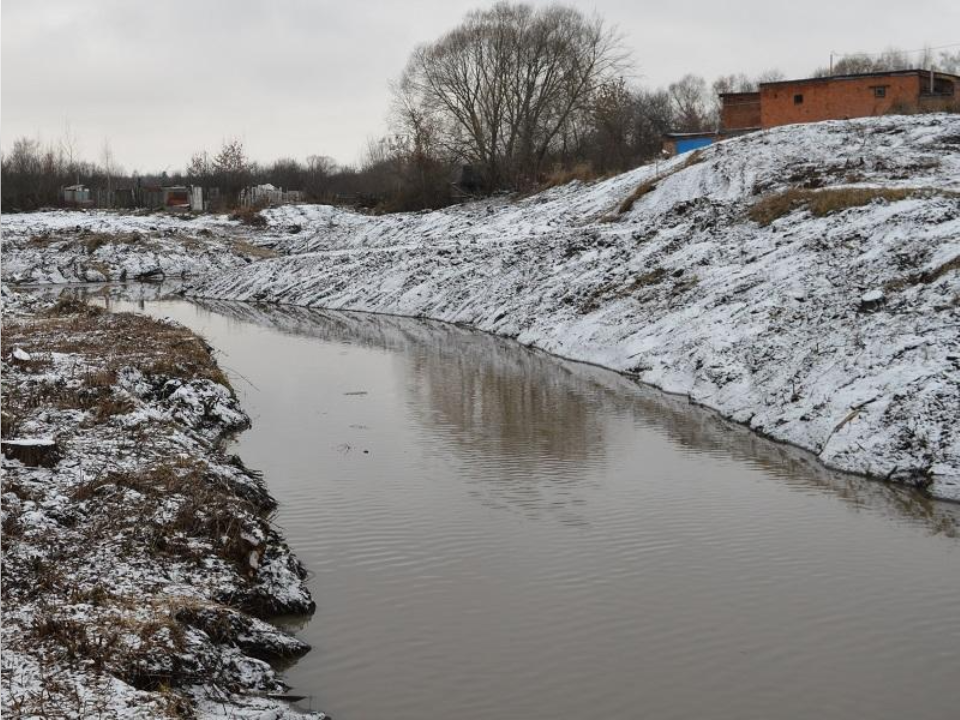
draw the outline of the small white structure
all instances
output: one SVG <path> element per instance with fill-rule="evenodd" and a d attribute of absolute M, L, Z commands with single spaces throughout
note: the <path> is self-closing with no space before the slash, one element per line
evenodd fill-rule
<path fill-rule="evenodd" d="M 303 198 L 303 191 L 286 191 L 268 183 L 260 185 L 248 187 L 241 191 L 240 200 L 242 206 L 265 205 L 277 205 L 302 202 Z"/>
<path fill-rule="evenodd" d="M 190 210 L 194 212 L 203 212 L 205 209 L 203 195 L 203 187 L 195 185 L 190 187 Z"/>
<path fill-rule="evenodd" d="M 87 206 L 93 204 L 90 189 L 82 184 L 77 184 L 64 187 L 61 190 L 62 201 L 65 205 L 72 206 Z"/>

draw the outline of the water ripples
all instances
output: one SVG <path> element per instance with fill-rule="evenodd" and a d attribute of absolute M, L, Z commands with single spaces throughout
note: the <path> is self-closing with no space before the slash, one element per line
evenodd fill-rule
<path fill-rule="evenodd" d="M 570 715 L 605 718 L 946 718 L 960 706 L 960 549 L 956 540 L 957 509 L 902 490 L 826 471 L 804 453 L 768 442 L 695 407 L 598 369 L 565 363 L 488 336 L 395 318 L 218 304 L 201 313 L 185 302 L 147 307 L 199 328 L 256 387 L 241 386 L 243 401 L 257 420 L 235 448 L 250 466 L 261 468 L 280 504 L 277 520 L 308 569 L 319 611 L 299 632 L 315 649 L 286 673 L 294 689 L 340 720 L 388 718 L 551 718 Z"/>

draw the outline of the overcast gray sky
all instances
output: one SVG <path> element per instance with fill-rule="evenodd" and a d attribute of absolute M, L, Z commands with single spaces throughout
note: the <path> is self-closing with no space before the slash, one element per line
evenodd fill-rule
<path fill-rule="evenodd" d="M 250 156 L 262 162 L 282 156 L 330 155 L 341 162 L 355 162 L 367 139 L 383 133 L 389 100 L 388 82 L 399 74 L 411 49 L 455 25 L 468 10 L 492 4 L 491 0 L 336 0 L 82 0 L 2 0 L 2 94 L 0 142 L 5 149 L 20 135 L 55 141 L 69 124 L 86 159 L 97 159 L 107 137 L 117 160 L 128 170 L 182 169 L 195 149 L 216 150 L 225 137 L 242 137 Z M 802 2 L 690 0 L 679 2 L 625 0 L 567 3 L 601 16 L 619 28 L 634 56 L 637 80 L 649 86 L 663 85 L 689 72 L 711 77 L 734 72 L 756 73 L 775 66 L 790 76 L 804 76 L 829 61 L 829 51 L 880 51 L 892 45 L 907 49 L 960 43 L 960 3 L 955 0 L 806 0 Z"/>

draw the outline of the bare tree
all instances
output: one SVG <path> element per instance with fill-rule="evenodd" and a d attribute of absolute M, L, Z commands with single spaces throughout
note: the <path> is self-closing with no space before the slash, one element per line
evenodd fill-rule
<path fill-rule="evenodd" d="M 240 192 L 247 183 L 252 170 L 244 148 L 242 140 L 236 138 L 223 141 L 220 151 L 212 158 L 211 167 L 214 182 L 218 185 L 228 203 L 235 205 L 239 200 Z"/>
<path fill-rule="evenodd" d="M 942 51 L 937 58 L 936 63 L 936 69 L 944 72 L 956 74 L 960 73 L 960 51 L 953 53 L 946 51 Z"/>
<path fill-rule="evenodd" d="M 929 67 L 933 60 L 932 51 L 926 50 L 919 59 L 911 59 L 909 54 L 896 48 L 889 48 L 881 53 L 872 54 L 862 53 L 853 53 L 841 55 L 833 64 L 832 68 L 828 67 L 818 68 L 814 73 L 814 77 L 823 77 L 831 75 L 844 75 L 912 69 L 916 67 L 923 68 Z"/>
<path fill-rule="evenodd" d="M 117 169 L 114 155 L 108 138 L 105 138 L 101 150 L 101 167 L 106 176 L 108 195 L 112 190 L 112 182 L 113 176 L 117 173 Z"/>
<path fill-rule="evenodd" d="M 202 150 L 196 152 L 191 156 L 186 173 L 189 178 L 197 183 L 203 183 L 212 173 L 212 165 L 207 151 Z"/>
<path fill-rule="evenodd" d="M 396 104 L 406 109 L 406 120 L 412 119 L 435 134 L 435 143 L 450 155 L 479 168 L 488 190 L 535 181 L 546 156 L 576 113 L 585 111 L 592 94 L 625 63 L 618 36 L 597 18 L 588 18 L 576 9 L 558 6 L 536 8 L 523 4 L 498 3 L 491 8 L 470 13 L 462 24 L 433 43 L 415 50 L 396 88 Z"/>
<path fill-rule="evenodd" d="M 687 74 L 679 80 L 669 85 L 668 91 L 674 105 L 678 129 L 684 132 L 697 132 L 710 129 L 711 117 L 710 107 L 712 103 L 708 98 L 707 82 L 701 77 L 691 74 Z"/>
<path fill-rule="evenodd" d="M 59 142 L 59 154 L 71 173 L 76 173 L 76 179 L 75 181 L 78 185 L 80 181 L 79 166 L 79 158 L 80 148 L 78 136 L 69 122 L 65 122 L 64 126 L 64 130 Z"/>
<path fill-rule="evenodd" d="M 338 169 L 334 160 L 330 157 L 318 155 L 311 155 L 306 158 L 306 164 L 304 169 L 303 190 L 308 198 L 314 201 L 324 200 L 329 191 L 331 176 L 335 174 Z"/>

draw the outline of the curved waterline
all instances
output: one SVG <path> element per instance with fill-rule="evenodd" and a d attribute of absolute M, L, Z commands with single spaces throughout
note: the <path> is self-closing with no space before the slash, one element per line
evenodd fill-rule
<path fill-rule="evenodd" d="M 769 441 L 712 413 L 601 368 L 573 363 L 462 327 L 384 316 L 236 303 L 147 302 L 115 307 L 171 316 L 206 335 L 217 349 L 255 423 L 236 446 L 247 463 L 262 470 L 280 505 L 277 520 L 309 570 L 318 613 L 298 632 L 315 650 L 287 671 L 295 693 L 313 695 L 313 705 L 340 718 L 551 717 L 572 712 L 612 718 L 657 717 L 943 717 L 960 701 L 955 681 L 960 662 L 956 599 L 960 586 L 956 505 L 930 501 L 912 490 L 829 471 L 802 450 Z"/>

